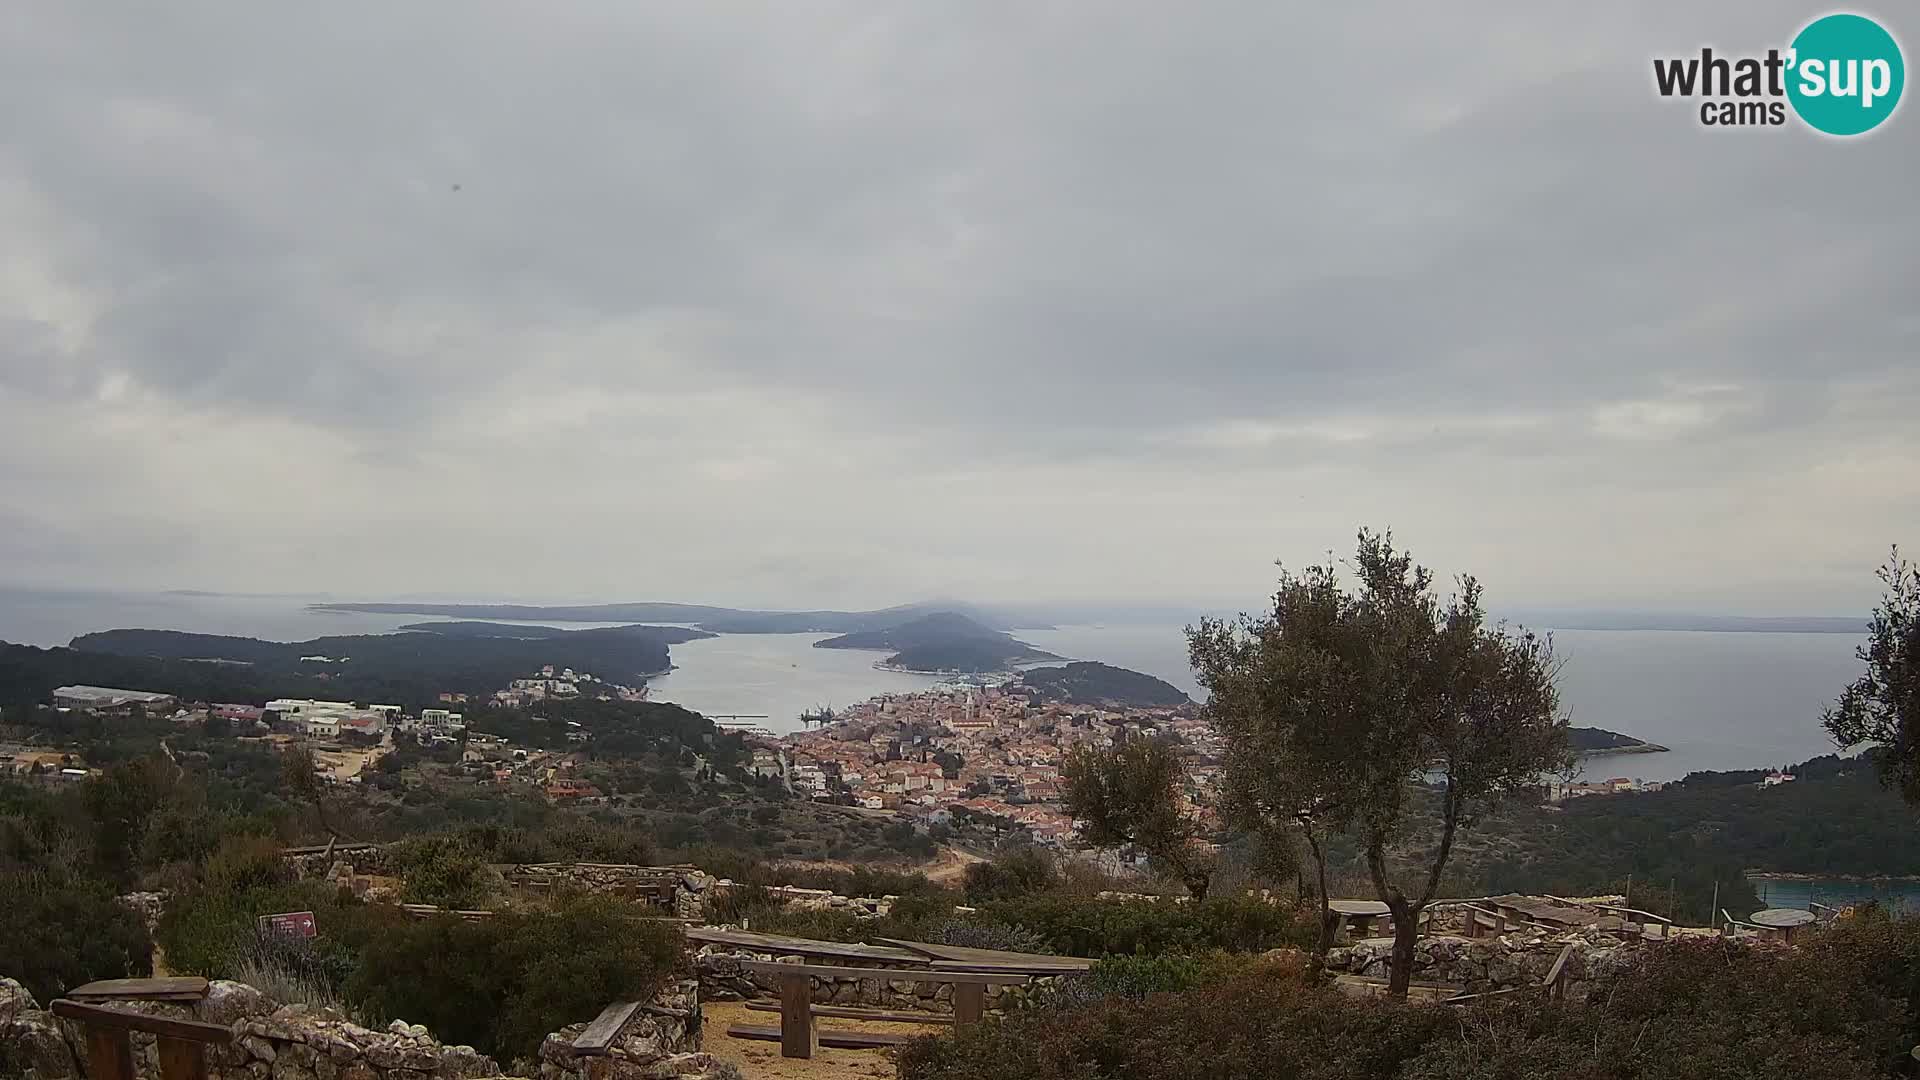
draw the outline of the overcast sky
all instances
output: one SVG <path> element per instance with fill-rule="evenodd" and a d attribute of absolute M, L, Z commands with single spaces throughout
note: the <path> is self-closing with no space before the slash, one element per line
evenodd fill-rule
<path fill-rule="evenodd" d="M 1478 572 L 1497 604 L 1826 614 L 1865 610 L 1888 544 L 1920 545 L 1920 124 L 1911 101 L 1875 135 L 1842 143 L 1800 129 L 1703 130 L 1692 106 L 1653 96 L 1651 57 L 1780 47 L 1821 7 L 1787 3 L 1200 4 L 999 2 L 102 4 L 5 0 L 0 26 L 0 581 L 16 584 L 855 607 L 930 597 L 1257 605 L 1274 569 L 1349 548 L 1357 525 L 1388 526 L 1437 570 Z"/>

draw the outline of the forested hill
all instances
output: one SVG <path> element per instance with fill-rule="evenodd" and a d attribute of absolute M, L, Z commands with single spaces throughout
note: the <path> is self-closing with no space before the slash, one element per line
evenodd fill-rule
<path fill-rule="evenodd" d="M 1665 747 L 1622 734 L 1592 727 L 1573 727 L 1568 729 L 1569 741 L 1573 750 L 1583 754 L 1654 752 L 1667 751 Z"/>
<path fill-rule="evenodd" d="M 115 630 L 79 636 L 66 650 L 8 646 L 0 650 L 0 703 L 17 705 L 44 702 L 55 686 L 75 683 L 115 686 L 177 694 L 187 698 L 259 702 L 277 696 L 336 698 L 417 706 L 432 703 L 443 690 L 483 696 L 547 664 L 591 673 L 603 680 L 633 685 L 669 667 L 668 644 L 708 635 L 678 628 L 629 627 L 557 632 L 541 637 L 494 637 L 475 632 L 336 636 L 286 644 L 250 638 L 148 630 Z M 305 661 L 307 656 L 325 656 L 327 661 Z"/>
<path fill-rule="evenodd" d="M 1096 662 L 1076 661 L 1060 667 L 1036 668 L 1025 672 L 1022 678 L 1025 685 L 1037 689 L 1044 699 L 1075 704 L 1115 707 L 1168 708 L 1191 704 L 1191 699 L 1182 691 L 1168 682 L 1147 674 Z"/>
<path fill-rule="evenodd" d="M 1788 768 L 1798 779 L 1771 787 L 1760 784 L 1770 770 L 1695 773 L 1661 791 L 1580 797 L 1553 806 L 1515 807 L 1492 816 L 1461 839 L 1452 883 L 1470 894 L 1515 890 L 1577 896 L 1620 891 L 1628 879 L 1657 885 L 1662 896 L 1674 882 L 1686 916 L 1697 923 L 1706 918 L 1715 879 L 1720 880 L 1723 904 L 1736 911 L 1755 899 L 1743 883 L 1746 871 L 1836 876 L 1878 877 L 1920 874 L 1920 815 L 1879 783 L 1870 755 L 1847 759 L 1829 754 Z"/>
<path fill-rule="evenodd" d="M 956 612 L 937 612 L 884 628 L 852 633 L 814 643 L 816 648 L 880 650 L 893 652 L 886 663 L 896 667 L 922 671 L 983 672 L 1006 670 L 1021 663 L 1059 658 Z"/>

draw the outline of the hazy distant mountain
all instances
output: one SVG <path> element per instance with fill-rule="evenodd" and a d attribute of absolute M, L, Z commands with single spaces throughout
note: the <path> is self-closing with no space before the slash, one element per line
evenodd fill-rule
<path fill-rule="evenodd" d="M 934 612 L 961 612 L 981 622 L 999 626 L 1011 625 L 1002 616 L 963 604 L 910 604 L 872 611 L 856 612 L 824 610 L 802 611 L 747 610 L 705 605 L 664 602 L 641 602 L 582 605 L 549 605 L 382 602 L 378 603 L 330 603 L 309 605 L 315 610 L 392 614 L 418 614 L 458 619 L 581 622 L 670 623 L 693 625 L 715 633 L 846 633 L 885 628 Z"/>
<path fill-rule="evenodd" d="M 1619 612 L 1537 611 L 1510 614 L 1510 620 L 1529 626 L 1552 629 L 1625 631 L 1638 630 L 1715 632 L 1865 634 L 1869 628 L 1866 618 L 1793 616 L 1759 617 L 1716 615 Z"/>
<path fill-rule="evenodd" d="M 886 662 L 891 666 L 920 671 L 959 672 L 973 673 L 1008 670 L 1018 664 L 1059 658 L 957 612 L 940 611 L 882 628 L 855 632 L 814 643 L 819 648 L 878 650 L 894 653 Z"/>

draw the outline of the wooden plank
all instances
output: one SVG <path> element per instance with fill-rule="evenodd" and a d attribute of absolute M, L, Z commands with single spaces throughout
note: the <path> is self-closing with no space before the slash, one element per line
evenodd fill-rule
<path fill-rule="evenodd" d="M 810 1059 L 818 1048 L 817 1031 L 812 1012 L 811 983 L 807 976 L 789 972 L 780 978 L 781 1053 L 784 1058 Z"/>
<path fill-rule="evenodd" d="M 936 960 L 931 962 L 933 970 L 945 973 L 988 973 L 1017 974 L 1035 977 L 1045 977 L 1086 973 L 1091 967 L 1073 966 L 1007 964 L 978 964 Z"/>
<path fill-rule="evenodd" d="M 940 962 L 975 965 L 984 968 L 1020 970 L 1022 965 L 1054 965 L 1073 970 L 1090 969 L 1096 961 L 1090 959 L 1000 950 L 970 948 L 881 937 L 876 939 L 932 959 L 938 967 Z"/>
<path fill-rule="evenodd" d="M 233 1033 L 229 1028 L 213 1024 L 147 1015 L 84 1004 L 66 999 L 57 999 L 50 1004 L 50 1011 L 57 1016 L 80 1022 L 94 1028 L 103 1028 L 123 1031 L 137 1031 L 184 1040 L 225 1045 L 232 1041 Z"/>
<path fill-rule="evenodd" d="M 984 985 L 973 983 L 955 985 L 953 994 L 954 1020 L 956 1028 L 978 1023 L 984 1018 Z"/>
<path fill-rule="evenodd" d="M 902 1046 L 920 1036 L 907 1034 L 850 1032 L 823 1029 L 818 1032 L 818 1042 L 821 1047 L 844 1049 L 880 1049 Z M 729 1026 L 726 1033 L 731 1037 L 764 1041 L 781 1041 L 780 1028 L 737 1024 Z"/>
<path fill-rule="evenodd" d="M 950 1014 L 895 1012 L 875 1009 L 815 1004 L 811 1009 L 813 1016 L 864 1020 L 876 1022 L 952 1025 L 954 1021 Z M 749 1011 L 780 1012 L 780 1004 L 773 1002 L 748 1001 L 744 1005 Z"/>
<path fill-rule="evenodd" d="M 1564 989 L 1562 979 L 1565 967 L 1574 950 L 1574 945 L 1570 942 L 1561 951 L 1542 983 L 1548 990 L 1551 1000 L 1561 1000 Z"/>
<path fill-rule="evenodd" d="M 207 1080 L 207 1069 L 204 1043 L 162 1036 L 156 1041 L 161 1080 Z"/>
<path fill-rule="evenodd" d="M 732 945 L 759 952 L 920 964 L 927 960 L 923 954 L 902 949 L 879 946 L 824 941 L 711 927 L 691 927 L 684 932 L 688 940 L 704 943 Z"/>
<path fill-rule="evenodd" d="M 1442 1004 L 1463 1004 L 1516 993 L 1528 988 L 1525 987 L 1508 987 L 1496 990 L 1472 994 L 1461 994 L 1440 1000 Z"/>
<path fill-rule="evenodd" d="M 641 1007 L 641 1003 L 636 1001 L 610 1003 L 570 1044 L 576 1053 L 592 1056 L 605 1054 L 626 1024 Z"/>
<path fill-rule="evenodd" d="M 89 1080 L 134 1080 L 135 1075 L 130 1036 L 127 1030 L 100 1026 L 89 1026 L 86 1031 L 88 1045 L 87 1074 Z"/>
<path fill-rule="evenodd" d="M 69 999 L 84 1001 L 111 1000 L 181 1000 L 184 995 L 195 1001 L 204 998 L 208 991 L 209 981 L 201 977 L 169 977 L 165 978 L 112 979 L 91 982 L 74 989 L 66 995 Z"/>
<path fill-rule="evenodd" d="M 920 982 L 960 985 L 1025 985 L 1031 980 L 1028 975 L 987 972 L 963 972 L 916 969 L 885 969 L 842 967 L 828 965 L 790 964 L 773 961 L 742 961 L 741 967 L 753 973 L 779 976 L 795 973 L 811 977 L 869 979 Z"/>

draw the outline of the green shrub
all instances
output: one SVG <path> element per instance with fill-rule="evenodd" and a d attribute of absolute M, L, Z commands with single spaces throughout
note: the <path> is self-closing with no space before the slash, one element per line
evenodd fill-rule
<path fill-rule="evenodd" d="M 280 970 L 276 962 L 289 958 L 261 944 L 257 920 L 264 915 L 302 911 L 314 911 L 318 936 L 305 946 L 331 976 L 334 987 L 357 963 L 368 941 L 384 928 L 404 921 L 405 915 L 392 905 L 363 903 L 336 886 L 322 882 L 306 881 L 257 886 L 237 891 L 206 884 L 174 897 L 162 914 L 155 931 L 172 972 L 217 978 L 240 978 L 244 970 Z M 303 964 L 292 964 L 292 971 L 311 971 Z"/>
<path fill-rule="evenodd" d="M 1045 894 L 993 902 L 980 906 L 980 920 L 1029 929 L 1062 955 L 1095 957 L 1112 954 L 1191 952 L 1215 949 L 1237 952 L 1261 951 L 1288 945 L 1303 946 L 1311 942 L 1311 913 L 1303 916 L 1294 908 L 1249 897 L 1218 897 L 1195 903 L 1137 900 L 1105 900 L 1057 894 Z"/>
<path fill-rule="evenodd" d="M 145 977 L 151 973 L 152 944 L 142 917 L 116 900 L 108 887 L 55 871 L 36 872 L 12 871 L 0 874 L 0 973 L 20 980 L 43 1004 L 78 985 L 101 978 Z"/>
<path fill-rule="evenodd" d="M 402 894 L 407 902 L 433 905 L 453 909 L 474 909 L 486 905 L 501 888 L 501 880 L 474 846 L 459 834 L 443 833 L 408 840 L 392 846 L 388 851 L 392 866 L 400 871 L 403 883 Z"/>
<path fill-rule="evenodd" d="M 1017 898 L 1049 891 L 1061 883 L 1061 875 L 1053 858 L 1041 849 L 1026 847 L 989 862 L 975 863 L 967 866 L 964 877 L 964 893 L 968 904 L 976 905 L 995 900 Z"/>
<path fill-rule="evenodd" d="M 348 997 L 373 1022 L 402 1019 L 424 1024 L 444 1041 L 469 1044 L 503 1060 L 532 1056 L 545 1035 L 567 1024 L 590 1020 L 611 1001 L 649 999 L 675 970 L 683 946 L 676 926 L 639 917 L 633 906 L 613 898 L 588 896 L 566 899 L 552 909 L 506 912 L 487 920 L 467 921 L 445 916 L 393 926 L 370 942 L 348 985 Z"/>
<path fill-rule="evenodd" d="M 1148 957 L 1103 961 L 1089 980 L 1106 980 L 1117 992 L 1087 1006 L 1027 1010 L 944 1037 L 919 1040 L 901 1052 L 901 1080 L 1096 1080 L 1185 1080 L 1190 1077 L 1285 1077 L 1291 1080 L 1511 1080 L 1692 1080 L 1699 1077 L 1775 1080 L 1858 1080 L 1900 1072 L 1916 1036 L 1912 982 L 1920 973 L 1920 925 L 1871 916 L 1844 922 L 1790 952 L 1717 941 L 1681 941 L 1637 951 L 1603 989 L 1583 1004 L 1549 1003 L 1532 996 L 1501 997 L 1470 1008 L 1353 999 L 1307 982 L 1298 971 L 1259 965 L 1215 983 L 1208 958 Z"/>
<path fill-rule="evenodd" d="M 1186 991 L 1221 982 L 1245 968 L 1245 958 L 1217 951 L 1196 954 L 1126 955 L 1107 956 L 1096 963 L 1086 977 L 1089 989 L 1100 996 L 1141 999 L 1150 994 Z"/>

